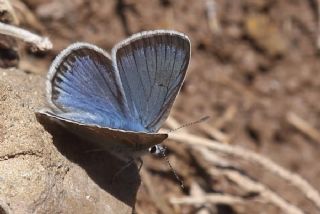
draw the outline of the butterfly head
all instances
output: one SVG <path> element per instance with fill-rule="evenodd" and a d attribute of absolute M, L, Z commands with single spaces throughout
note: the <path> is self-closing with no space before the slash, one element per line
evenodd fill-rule
<path fill-rule="evenodd" d="M 149 152 L 154 155 L 160 157 L 165 156 L 166 148 L 163 146 L 159 144 L 155 145 L 149 148 Z"/>

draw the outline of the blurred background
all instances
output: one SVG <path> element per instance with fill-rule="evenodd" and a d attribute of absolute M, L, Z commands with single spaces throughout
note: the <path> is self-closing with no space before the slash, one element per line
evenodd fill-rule
<path fill-rule="evenodd" d="M 222 144 L 245 148 L 268 158 L 287 169 L 304 177 L 316 189 L 320 190 L 320 157 L 319 153 L 320 143 L 320 104 L 320 29 L 320 0 L 292 0 L 288 1 L 262 0 L 128 0 L 11 0 L 16 17 L 5 20 L 5 14 L 1 15 L 3 21 L 13 23 L 38 34 L 49 37 L 53 44 L 53 49 L 47 52 L 32 52 L 28 46 L 21 44 L 15 49 L 8 51 L 8 44 L 15 44 L 13 40 L 0 43 L 1 67 L 17 66 L 25 72 L 44 76 L 52 60 L 60 51 L 73 42 L 84 41 L 95 44 L 110 52 L 114 44 L 133 34 L 144 30 L 163 29 L 173 29 L 184 33 L 190 38 L 192 45 L 192 56 L 186 80 L 170 115 L 181 124 L 188 123 L 209 115 L 211 120 L 180 130 L 199 136 L 218 141 Z M 168 139 L 165 143 L 168 148 L 168 158 L 186 186 L 182 189 L 164 160 L 155 158 L 149 155 L 144 157 L 144 164 L 142 172 L 142 184 L 137 196 L 136 213 L 217 213 L 221 214 L 256 213 L 286 213 L 283 209 L 262 197 L 260 191 L 251 191 L 240 186 L 223 175 L 208 173 L 208 166 L 202 156 L 191 147 Z M 309 213 L 319 213 L 314 204 L 306 199 L 298 190 L 288 185 L 286 181 L 254 164 L 236 157 L 228 157 L 228 163 L 244 176 L 262 184 L 302 210 Z M 185 196 L 197 197 L 214 193 L 229 196 L 240 200 L 223 202 L 179 204 L 173 203 L 170 199 Z M 173 133 L 178 135 L 180 131 Z"/>

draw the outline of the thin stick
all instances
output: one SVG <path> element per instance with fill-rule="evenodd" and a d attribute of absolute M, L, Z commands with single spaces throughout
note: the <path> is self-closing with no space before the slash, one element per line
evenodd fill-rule
<path fill-rule="evenodd" d="M 190 196 L 193 197 L 201 197 L 206 195 L 205 191 L 203 190 L 197 182 L 192 182 L 190 186 Z M 207 205 L 203 206 L 202 204 L 194 207 L 197 209 L 197 214 L 209 214 L 215 212 L 216 210 L 213 206 Z"/>
<path fill-rule="evenodd" d="M 290 172 L 269 159 L 265 157 L 248 150 L 234 146 L 231 146 L 226 144 L 222 144 L 216 141 L 211 140 L 195 136 L 191 134 L 183 133 L 179 133 L 168 136 L 173 140 L 180 142 L 186 143 L 190 145 L 198 147 L 200 146 L 204 146 L 208 148 L 213 150 L 242 158 L 249 161 L 253 163 L 257 163 L 266 169 L 276 174 L 281 177 L 295 186 L 310 200 L 314 202 L 316 206 L 320 209 L 320 195 L 318 191 L 314 188 L 304 179 L 298 175 Z"/>
<path fill-rule="evenodd" d="M 207 171 L 212 177 L 216 177 L 218 175 L 223 175 L 227 177 L 227 178 L 235 183 L 242 188 L 250 192 L 257 192 L 263 198 L 277 206 L 283 210 L 287 213 L 296 214 L 302 214 L 303 212 L 298 208 L 285 200 L 277 194 L 264 185 L 249 178 L 235 170 L 229 170 L 234 166 L 229 163 L 223 159 L 221 159 L 218 157 L 214 157 L 213 152 L 204 148 L 200 149 L 199 147 L 198 151 L 202 154 L 198 157 L 202 158 L 207 162 L 221 167 L 219 168 L 207 167 Z"/>
<path fill-rule="evenodd" d="M 2 34 L 14 37 L 20 39 L 24 41 L 32 44 L 36 46 L 38 49 L 43 51 L 52 49 L 52 44 L 50 40 L 46 37 L 41 37 L 24 29 L 14 26 L 6 24 L 0 22 L 0 34 Z"/>
<path fill-rule="evenodd" d="M 218 118 L 215 120 L 214 121 L 213 127 L 217 129 L 219 129 L 223 127 L 227 123 L 231 121 L 232 121 L 235 116 L 237 112 L 237 110 L 236 106 L 232 105 L 231 107 L 230 105 L 220 118 Z"/>
<path fill-rule="evenodd" d="M 221 117 L 214 119 L 214 121 L 213 125 L 210 125 L 207 123 L 200 124 L 200 126 L 203 130 L 207 134 L 217 140 L 223 143 L 227 143 L 228 144 L 230 140 L 230 137 L 224 133 L 219 130 L 221 128 L 228 122 L 232 120 L 234 117 L 237 111 L 236 107 L 234 106 L 229 106 L 226 111 L 225 111 Z"/>
<path fill-rule="evenodd" d="M 173 197 L 169 199 L 170 203 L 175 204 L 195 205 L 206 204 L 204 203 L 219 204 L 229 204 L 229 205 L 241 203 L 243 203 L 247 202 L 239 197 L 231 196 L 232 195 L 213 194 L 207 194 L 203 196 L 193 197 L 187 197 L 189 196 L 183 197 L 178 197 L 180 198 Z"/>
<path fill-rule="evenodd" d="M 12 6 L 14 9 L 18 14 L 22 14 L 22 17 L 19 18 L 24 20 L 24 23 L 28 23 L 28 26 L 32 26 L 32 28 L 38 31 L 43 32 L 44 32 L 46 28 L 44 27 L 43 23 L 40 22 L 36 14 L 28 7 L 24 1 L 20 1 L 14 0 L 15 1 L 11 1 Z"/>
<path fill-rule="evenodd" d="M 4 14 L 9 13 L 9 14 L 12 19 L 11 21 L 10 19 L 10 23 L 14 24 L 18 24 L 19 22 L 19 21 L 15 12 L 12 6 L 10 1 L 8 0 L 0 0 L 0 11 Z"/>
<path fill-rule="evenodd" d="M 217 15 L 217 5 L 215 0 L 205 0 L 206 12 L 209 29 L 210 29 L 211 33 L 215 34 L 216 33 L 220 33 L 221 31 L 221 29 L 219 21 Z"/>
<path fill-rule="evenodd" d="M 289 203 L 276 193 L 261 183 L 255 181 L 240 173 L 236 170 L 231 170 L 235 166 L 224 159 L 217 156 L 211 151 L 203 147 L 201 148 L 197 148 L 201 155 L 195 156 L 197 160 L 201 157 L 201 161 L 205 161 L 206 163 L 210 163 L 220 167 L 216 168 L 210 166 L 206 167 L 206 171 L 213 177 L 216 177 L 222 175 L 227 177 L 227 178 L 235 183 L 243 189 L 247 190 L 249 192 L 256 192 L 260 194 L 258 195 L 267 201 L 272 203 L 276 206 L 282 209 L 285 213 L 296 214 L 303 214 L 303 212 L 297 207 Z"/>
<path fill-rule="evenodd" d="M 202 131 L 211 137 L 223 143 L 224 143 L 228 144 L 229 142 L 229 137 L 225 134 L 219 130 L 207 124 L 200 124 L 200 127 Z"/>
<path fill-rule="evenodd" d="M 320 144 L 320 132 L 313 127 L 306 121 L 294 113 L 292 112 L 291 112 L 287 114 L 287 118 L 288 122 L 300 131 L 315 141 Z"/>
<path fill-rule="evenodd" d="M 247 177 L 244 176 L 237 171 L 233 170 L 226 169 L 224 170 L 218 170 L 217 174 L 221 175 L 221 174 L 225 175 L 229 179 L 248 191 L 253 192 L 258 192 L 260 196 L 268 201 L 272 202 L 272 203 L 280 208 L 285 212 L 283 213 L 294 214 L 303 214 L 304 212 L 297 207 L 291 204 L 285 200 L 277 194 L 264 185 L 258 182 L 256 182 Z M 212 174 L 216 174 L 212 172 L 214 170 L 210 170 L 211 175 Z"/>

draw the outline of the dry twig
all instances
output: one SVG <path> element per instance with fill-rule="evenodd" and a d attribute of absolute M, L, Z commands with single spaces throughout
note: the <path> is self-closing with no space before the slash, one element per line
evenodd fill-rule
<path fill-rule="evenodd" d="M 206 195 L 206 193 L 204 191 L 197 182 L 192 182 L 190 186 L 190 196 L 193 197 L 202 197 Z M 209 214 L 214 212 L 215 211 L 213 207 L 214 206 L 206 205 L 200 204 L 202 205 L 196 206 L 197 210 L 197 214 Z"/>
<path fill-rule="evenodd" d="M 213 127 L 217 129 L 219 129 L 225 126 L 225 124 L 229 122 L 233 119 L 234 119 L 235 116 L 237 112 L 237 110 L 236 106 L 232 105 L 227 108 L 227 109 L 223 114 L 223 115 L 215 120 L 214 123 Z"/>
<path fill-rule="evenodd" d="M 293 112 L 289 112 L 287 115 L 287 119 L 289 123 L 295 127 L 297 129 L 312 139 L 318 143 L 320 143 L 320 132 L 313 127 L 306 121 L 294 113 Z"/>
<path fill-rule="evenodd" d="M 301 214 L 303 213 L 300 209 L 293 205 L 289 203 L 274 192 L 262 184 L 254 181 L 248 178 L 236 171 L 232 170 L 208 168 L 207 172 L 215 177 L 218 174 L 227 176 L 228 178 L 236 183 L 244 189 L 253 192 L 259 192 L 260 196 L 266 199 L 274 204 L 286 212 L 292 214 Z M 215 155 L 206 148 L 204 147 L 195 147 L 196 150 L 201 153 L 200 157 L 205 159 L 207 163 L 212 163 L 221 167 L 226 167 L 230 166 L 230 163 L 224 159 L 220 157 Z M 171 203 L 175 202 L 175 204 L 189 204 L 193 203 L 197 204 L 202 200 L 203 203 L 208 202 L 207 199 L 201 198 L 193 201 L 194 197 L 188 197 L 186 198 L 182 198 L 181 201 L 171 201 Z M 173 123 L 172 121 L 176 121 L 172 118 L 168 121 L 170 121 L 169 126 L 174 124 L 173 128 L 177 127 L 179 126 L 178 122 Z M 240 148 L 236 148 L 235 150 L 243 150 L 247 152 L 237 151 L 236 154 L 245 154 L 250 152 Z M 229 151 L 234 149 L 227 145 L 225 146 L 229 148 L 227 154 L 235 154 Z M 261 158 L 271 162 L 272 164 L 276 165 L 276 164 L 265 158 L 262 155 Z M 229 201 L 224 202 L 228 204 L 236 202 L 231 200 Z M 252 153 L 255 157 L 260 159 L 259 155 Z M 212 141 L 213 145 L 219 142 Z M 272 165 L 268 164 L 266 168 L 270 167 Z M 214 200 L 219 200 L 221 199 L 215 198 Z M 184 136 L 189 134 L 183 133 Z M 221 148 L 217 150 L 221 152 Z M 224 147 L 224 145 L 221 146 Z M 262 162 L 265 163 L 265 161 Z"/>
<path fill-rule="evenodd" d="M 207 17 L 208 25 L 211 32 L 212 33 L 214 34 L 222 32 L 221 31 L 221 29 L 219 21 L 217 15 L 217 5 L 215 0 L 205 0 L 206 13 Z"/>
<path fill-rule="evenodd" d="M 320 195 L 318 191 L 314 188 L 304 179 L 298 175 L 290 172 L 284 168 L 275 163 L 269 159 L 265 157 L 248 150 L 239 147 L 222 144 L 216 141 L 207 139 L 190 134 L 183 132 L 185 133 L 178 133 L 170 135 L 170 139 L 180 142 L 186 143 L 192 146 L 197 146 L 195 147 L 203 146 L 209 149 L 220 152 L 239 157 L 249 161 L 253 163 L 257 163 L 266 169 L 276 174 L 296 187 L 310 200 L 320 209 Z"/>
<path fill-rule="evenodd" d="M 236 107 L 234 106 L 229 106 L 222 116 L 214 120 L 214 124 L 212 126 L 207 123 L 203 123 L 199 124 L 200 128 L 208 135 L 214 139 L 215 139 L 223 143 L 229 143 L 230 139 L 230 137 L 226 134 L 220 131 L 219 129 L 223 127 L 225 124 L 233 119 L 237 111 Z M 169 120 L 173 120 L 173 118 L 169 118 Z M 175 122 L 177 123 L 172 125 L 175 125 L 180 123 Z"/>
<path fill-rule="evenodd" d="M 10 20 L 9 22 L 14 24 L 18 24 L 19 22 L 19 21 L 12 6 L 10 1 L 6 0 L 0 0 L 0 10 L 2 15 L 1 16 L 1 20 L 2 22 L 4 18 L 5 19 L 9 20 L 7 18 L 10 17 L 9 19 Z M 4 17 L 4 16 L 8 16 L 5 18 Z"/>
<path fill-rule="evenodd" d="M 0 34 L 2 34 L 14 37 L 22 40 L 28 43 L 30 43 L 37 47 L 38 49 L 43 51 L 52 49 L 52 44 L 50 40 L 46 37 L 41 37 L 24 29 L 14 26 L 2 23 L 0 23 Z"/>
<path fill-rule="evenodd" d="M 19 20 L 23 20 L 22 24 L 23 23 L 26 23 L 27 25 L 33 27 L 31 28 L 41 32 L 45 32 L 45 28 L 44 26 L 38 18 L 36 14 L 30 9 L 29 8 L 24 1 L 18 0 L 11 0 L 11 2 L 12 6 L 19 18 Z"/>
<path fill-rule="evenodd" d="M 170 198 L 170 203 L 175 204 L 179 204 L 196 205 L 208 203 L 215 204 L 230 204 L 245 203 L 246 201 L 239 197 L 231 196 L 232 195 L 212 194 L 207 194 L 203 196 L 193 197 L 182 197 L 178 198 L 174 197 Z"/>
<path fill-rule="evenodd" d="M 221 174 L 225 175 L 229 179 L 236 183 L 244 189 L 251 192 L 258 192 L 261 197 L 272 203 L 283 210 L 285 212 L 283 213 L 294 214 L 303 214 L 303 211 L 301 210 L 297 207 L 291 204 L 285 200 L 277 194 L 268 188 L 264 185 L 258 182 L 256 182 L 247 177 L 244 176 L 238 172 L 233 170 L 219 170 L 219 174 Z"/>
<path fill-rule="evenodd" d="M 207 167 L 206 171 L 213 177 L 216 177 L 221 175 L 225 176 L 232 181 L 242 188 L 249 192 L 257 192 L 263 198 L 267 201 L 272 203 L 283 210 L 287 213 L 294 214 L 302 214 L 303 212 L 297 207 L 289 203 L 276 193 L 274 192 L 264 185 L 251 179 L 235 170 L 229 170 L 235 167 L 234 165 L 220 157 L 213 154 L 213 152 L 203 147 L 204 148 L 197 148 L 201 155 L 196 156 L 203 159 L 207 162 L 205 163 L 213 164 L 220 167 L 219 168 Z"/>
<path fill-rule="evenodd" d="M 207 124 L 199 124 L 199 125 L 203 131 L 211 137 L 223 143 L 229 143 L 229 137 L 218 129 L 215 128 L 210 126 Z"/>

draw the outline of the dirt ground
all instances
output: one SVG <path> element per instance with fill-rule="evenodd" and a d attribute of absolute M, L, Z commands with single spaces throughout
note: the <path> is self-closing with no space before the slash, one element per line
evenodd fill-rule
<path fill-rule="evenodd" d="M 320 106 L 318 102 L 320 98 L 320 44 L 316 44 L 320 33 L 318 27 L 318 5 L 316 0 L 277 1 L 273 0 L 218 1 L 208 0 L 196 1 L 186 0 L 112 0 L 108 1 L 98 0 L 93 1 L 85 0 L 56 1 L 42 0 L 13 1 L 21 26 L 47 36 L 52 40 L 54 47 L 49 53 L 37 54 L 21 52 L 20 68 L 29 73 L 45 74 L 51 61 L 56 54 L 72 42 L 83 41 L 93 43 L 109 51 L 114 44 L 134 33 L 145 30 L 160 29 L 173 29 L 187 34 L 192 42 L 192 56 L 186 80 L 172 111 L 172 116 L 182 124 L 194 121 L 206 115 L 211 116 L 205 126 L 213 127 L 223 135 L 224 143 L 249 149 L 267 157 L 282 166 L 300 175 L 310 182 L 316 189 L 320 190 L 320 154 L 320 135 L 317 131 L 320 127 Z M 165 209 L 154 198 L 150 197 L 150 191 L 155 191 L 161 200 L 190 194 L 192 184 L 196 183 L 207 193 L 227 193 L 240 196 L 247 199 L 247 203 L 235 204 L 220 204 L 207 207 L 206 213 L 286 213 L 270 203 L 255 201 L 253 196 L 244 195 L 230 182 L 223 177 L 211 178 L 193 152 L 183 145 L 168 140 L 164 144 L 169 147 L 169 159 L 187 187 L 182 191 L 164 160 L 148 156 L 144 157 L 144 167 L 141 187 L 137 198 L 136 211 L 140 213 L 166 213 Z M 278 177 L 250 163 L 233 158 L 233 162 L 241 166 L 243 173 L 263 183 L 303 210 L 308 213 L 317 213 L 316 207 L 296 190 Z M 187 205 L 172 206 L 165 202 L 172 213 L 196 213 L 199 207 Z M 191 133 L 210 138 L 202 129 L 203 123 L 186 128 Z M 144 185 L 144 178 L 149 178 L 152 183 L 152 190 Z"/>

